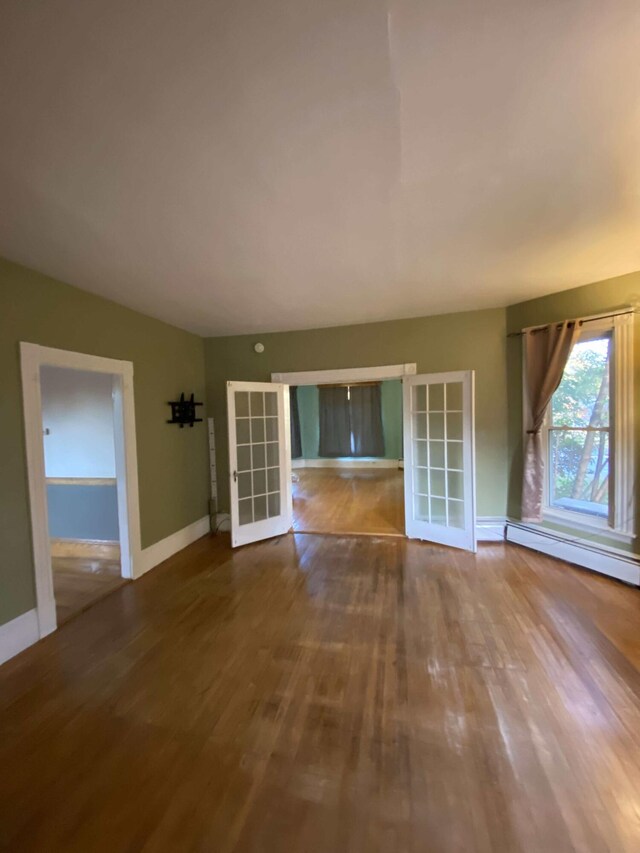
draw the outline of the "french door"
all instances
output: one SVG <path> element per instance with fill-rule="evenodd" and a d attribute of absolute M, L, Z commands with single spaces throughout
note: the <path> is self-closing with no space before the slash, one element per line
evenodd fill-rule
<path fill-rule="evenodd" d="M 476 551 L 474 415 L 474 371 L 451 372 L 410 376 L 403 379 L 404 448 L 405 467 L 405 512 L 407 536 Z"/>
<path fill-rule="evenodd" d="M 227 389 L 230 472 L 231 524 L 231 539 L 233 547 L 287 533 L 292 525 L 292 508 L 289 395 L 287 384 L 244 382 L 227 382 Z"/>

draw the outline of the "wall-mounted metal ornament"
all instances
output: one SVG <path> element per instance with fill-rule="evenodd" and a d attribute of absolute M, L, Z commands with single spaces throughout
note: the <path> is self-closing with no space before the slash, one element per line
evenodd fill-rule
<path fill-rule="evenodd" d="M 194 402 L 194 394 L 192 393 L 189 399 L 185 399 L 184 393 L 182 393 L 179 401 L 169 402 L 172 410 L 172 417 L 166 423 L 177 424 L 182 428 L 186 425 L 193 427 L 194 423 L 198 422 L 202 422 L 203 418 L 196 418 L 196 406 L 202 406 L 204 403 Z"/>

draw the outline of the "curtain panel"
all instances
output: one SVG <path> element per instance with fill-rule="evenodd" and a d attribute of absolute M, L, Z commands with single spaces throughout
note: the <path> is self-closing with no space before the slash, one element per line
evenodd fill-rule
<path fill-rule="evenodd" d="M 350 391 L 350 407 L 352 442 L 352 455 L 358 457 L 383 457 L 385 452 L 383 432 L 381 400 L 381 384 L 368 384 L 370 385 L 351 386 Z"/>
<path fill-rule="evenodd" d="M 542 328 L 524 331 L 523 337 L 525 365 L 524 378 L 524 392 L 528 407 L 528 420 L 526 427 L 521 515 L 522 521 L 537 522 L 542 521 L 545 460 L 543 456 L 540 433 L 551 398 L 561 382 L 564 370 L 572 348 L 579 334 L 579 323 L 575 321 L 566 321 L 559 324 L 553 324 Z"/>
<path fill-rule="evenodd" d="M 298 401 L 297 386 L 290 386 L 290 413 L 291 435 L 291 455 L 292 459 L 297 459 L 302 457 L 302 447 L 301 434 L 300 417 Z"/>
<path fill-rule="evenodd" d="M 351 456 L 351 432 L 348 390 L 347 386 L 319 386 L 319 456 L 333 458 Z"/>

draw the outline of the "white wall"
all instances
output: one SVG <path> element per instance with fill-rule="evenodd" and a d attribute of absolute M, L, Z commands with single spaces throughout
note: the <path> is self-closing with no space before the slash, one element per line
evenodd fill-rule
<path fill-rule="evenodd" d="M 115 460 L 112 391 L 112 375 L 50 367 L 42 367 L 41 382 L 43 417 L 43 427 L 50 430 L 50 435 L 44 435 L 45 469 L 46 477 L 65 478 L 77 477 L 98 478 L 115 478 Z"/>

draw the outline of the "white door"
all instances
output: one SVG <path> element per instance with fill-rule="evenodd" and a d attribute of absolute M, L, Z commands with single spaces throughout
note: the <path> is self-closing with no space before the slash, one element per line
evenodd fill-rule
<path fill-rule="evenodd" d="M 476 551 L 475 516 L 474 379 L 474 371 L 457 371 L 445 373 L 417 375 L 403 379 L 405 515 L 407 536 Z"/>
<path fill-rule="evenodd" d="M 292 493 L 291 484 L 289 387 L 283 384 L 250 382 L 227 382 L 227 390 L 230 470 L 231 522 L 231 539 L 233 547 L 287 533 L 292 525 Z"/>

